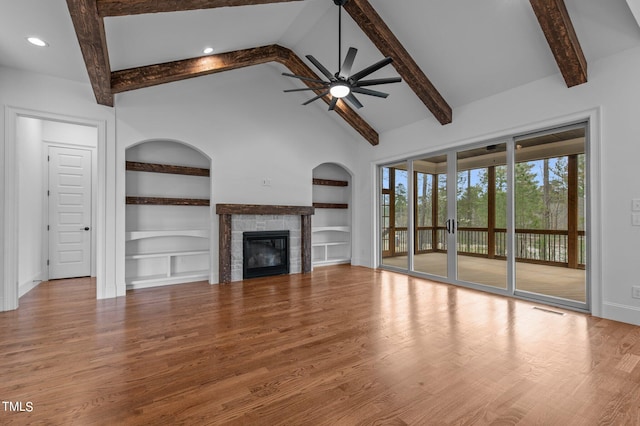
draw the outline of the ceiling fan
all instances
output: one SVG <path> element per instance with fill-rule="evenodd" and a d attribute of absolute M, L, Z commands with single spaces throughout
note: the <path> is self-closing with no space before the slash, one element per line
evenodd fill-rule
<path fill-rule="evenodd" d="M 329 80 L 326 81 L 288 73 L 281 73 L 285 76 L 296 78 L 317 84 L 311 87 L 284 90 L 284 92 L 294 92 L 312 90 L 323 90 L 320 94 L 301 105 L 305 105 L 330 94 L 332 98 L 329 107 L 329 111 L 334 110 L 339 99 L 344 98 L 350 102 L 353 106 L 359 109 L 363 107 L 359 100 L 355 97 L 354 93 L 385 98 L 389 94 L 365 88 L 369 86 L 401 82 L 400 77 L 364 80 L 362 79 L 389 64 L 393 61 L 391 57 L 387 57 L 380 61 L 358 72 L 352 74 L 351 70 L 357 51 L 355 47 L 350 47 L 339 71 L 333 74 L 310 54 L 305 57 Z M 349 0 L 333 0 L 334 4 L 339 6 L 338 39 L 338 66 L 340 66 L 341 56 L 341 18 L 342 6 L 346 4 Z"/>

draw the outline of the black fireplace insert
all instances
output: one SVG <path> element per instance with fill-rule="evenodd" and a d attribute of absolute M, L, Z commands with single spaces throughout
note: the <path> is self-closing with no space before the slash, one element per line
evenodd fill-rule
<path fill-rule="evenodd" d="M 289 230 L 279 230 L 277 231 L 255 231 L 243 233 L 243 279 L 274 275 L 289 274 Z"/>

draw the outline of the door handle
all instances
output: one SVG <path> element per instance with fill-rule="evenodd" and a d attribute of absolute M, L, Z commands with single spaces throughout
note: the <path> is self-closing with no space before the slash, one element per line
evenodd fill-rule
<path fill-rule="evenodd" d="M 84 227 L 84 231 L 89 231 L 90 229 L 90 227 L 86 226 L 88 227 Z"/>
<path fill-rule="evenodd" d="M 446 222 L 446 229 L 449 234 L 455 234 L 456 222 L 454 219 L 448 219 Z"/>

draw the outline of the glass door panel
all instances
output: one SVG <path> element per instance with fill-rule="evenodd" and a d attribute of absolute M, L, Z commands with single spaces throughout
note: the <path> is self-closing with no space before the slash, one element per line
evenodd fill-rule
<path fill-rule="evenodd" d="M 408 252 L 409 240 L 408 236 L 409 216 L 409 174 L 406 161 L 390 166 L 381 167 L 380 221 L 381 259 L 382 265 L 408 269 Z"/>
<path fill-rule="evenodd" d="M 503 289 L 507 288 L 506 236 L 507 200 L 507 160 L 506 143 L 503 143 L 457 152 L 456 230 L 457 276 L 458 280 L 491 286 Z"/>
<path fill-rule="evenodd" d="M 584 126 L 517 139 L 515 154 L 515 253 L 516 263 L 515 274 L 516 291 L 523 291 L 548 297 L 565 299 L 582 304 L 587 302 L 586 282 L 585 191 L 585 164 L 586 130 Z"/>
<path fill-rule="evenodd" d="M 413 180 L 414 232 L 414 248 L 413 271 L 420 272 L 442 277 L 448 277 L 448 265 L 447 254 L 448 250 L 447 215 L 447 155 L 440 155 L 413 161 Z"/>

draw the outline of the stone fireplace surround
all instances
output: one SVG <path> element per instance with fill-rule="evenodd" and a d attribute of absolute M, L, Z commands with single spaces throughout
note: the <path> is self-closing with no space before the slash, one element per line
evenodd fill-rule
<path fill-rule="evenodd" d="M 311 217 L 314 213 L 314 207 L 308 206 L 256 205 L 243 204 L 216 204 L 216 212 L 219 216 L 219 283 L 227 283 L 242 279 L 242 258 L 234 254 L 234 248 L 238 251 L 238 245 L 234 243 L 234 233 L 241 239 L 239 248 L 241 257 L 241 243 L 243 231 L 261 230 L 273 230 L 270 228 L 289 229 L 299 235 L 299 245 L 293 238 L 290 242 L 290 249 L 293 256 L 298 252 L 299 263 L 293 260 L 291 272 L 311 273 Z M 238 263 L 240 265 L 239 276 L 237 268 Z M 233 221 L 236 225 L 232 224 L 232 216 L 236 216 Z"/>

